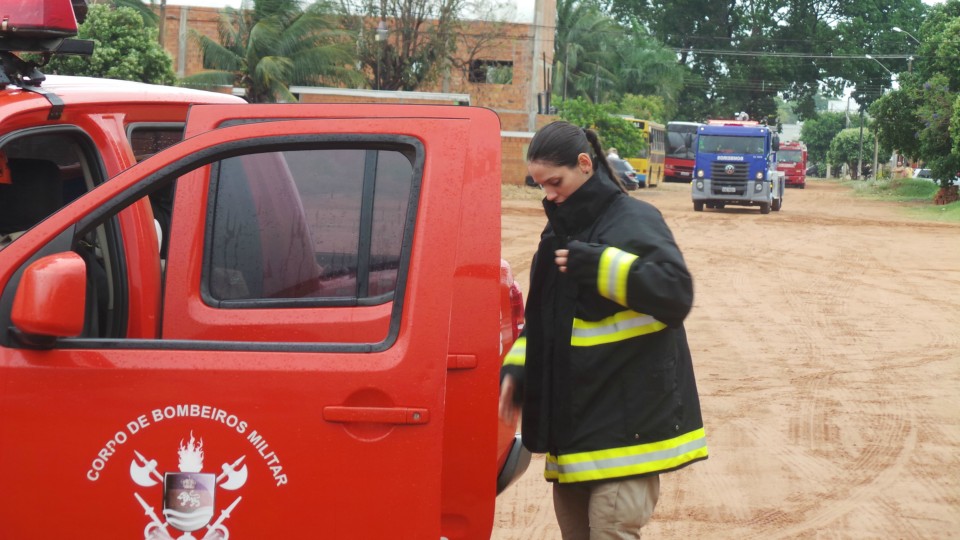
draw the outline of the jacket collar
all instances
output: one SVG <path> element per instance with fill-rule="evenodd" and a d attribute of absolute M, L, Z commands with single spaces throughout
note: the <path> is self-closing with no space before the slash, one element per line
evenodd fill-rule
<path fill-rule="evenodd" d="M 598 170 L 561 205 L 544 199 L 543 204 L 548 220 L 557 234 L 565 236 L 579 233 L 594 223 L 615 196 L 623 194 L 605 173 Z"/>

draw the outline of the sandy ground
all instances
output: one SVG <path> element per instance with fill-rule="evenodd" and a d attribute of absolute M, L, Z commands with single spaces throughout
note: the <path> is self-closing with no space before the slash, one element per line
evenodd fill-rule
<path fill-rule="evenodd" d="M 695 279 L 696 301 L 686 325 L 694 358 L 711 458 L 662 478 L 661 497 L 645 538 L 897 538 L 960 538 L 960 225 L 918 221 L 905 213 L 901 204 L 855 198 L 845 186 L 814 180 L 804 190 L 787 190 L 783 211 L 766 215 L 740 206 L 694 213 L 687 185 L 669 184 L 632 193 L 662 210 Z M 526 474 L 498 498 L 493 540 L 559 539 L 549 486 L 542 478 L 543 456 L 535 456 Z M 503 256 L 509 261 L 526 291 L 530 259 L 545 220 L 538 200 L 509 199 L 503 202 Z"/>

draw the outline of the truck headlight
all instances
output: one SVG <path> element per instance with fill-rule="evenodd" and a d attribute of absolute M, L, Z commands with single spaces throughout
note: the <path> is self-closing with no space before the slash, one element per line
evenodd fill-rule
<path fill-rule="evenodd" d="M 699 178 L 703 178 L 704 176 L 704 172 L 702 169 L 697 171 L 697 177 Z"/>
<path fill-rule="evenodd" d="M 763 183 L 761 182 L 759 182 L 755 184 L 755 191 L 758 192 L 762 191 L 763 187 Z"/>
<path fill-rule="evenodd" d="M 701 190 L 702 191 L 704 186 L 703 182 L 698 180 L 696 183 L 696 186 L 697 190 Z"/>
<path fill-rule="evenodd" d="M 755 176 L 756 179 L 758 180 L 762 180 L 763 178 L 763 173 L 758 171 Z"/>

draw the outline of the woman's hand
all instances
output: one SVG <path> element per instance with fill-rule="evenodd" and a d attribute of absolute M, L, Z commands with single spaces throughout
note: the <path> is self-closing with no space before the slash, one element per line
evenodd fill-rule
<path fill-rule="evenodd" d="M 560 249 L 555 251 L 555 262 L 559 268 L 559 272 L 566 272 L 569 254 L 569 249 Z"/>
<path fill-rule="evenodd" d="M 502 421 L 509 424 L 515 424 L 519 410 L 514 401 L 514 396 L 516 389 L 516 383 L 514 377 L 507 375 L 503 378 L 501 386 L 499 398 L 499 416 Z"/>

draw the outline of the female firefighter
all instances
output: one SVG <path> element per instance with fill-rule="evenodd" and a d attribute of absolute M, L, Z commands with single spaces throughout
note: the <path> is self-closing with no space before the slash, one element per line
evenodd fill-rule
<path fill-rule="evenodd" d="M 553 483 L 554 504 L 563 540 L 640 538 L 640 528 L 650 519 L 659 495 L 659 475 L 707 458 L 708 453 L 691 358 L 683 325 L 693 301 L 692 279 L 672 235 L 658 209 L 627 195 L 604 159 L 596 132 L 558 121 L 542 128 L 532 139 L 527 155 L 528 173 L 545 191 L 544 207 L 548 221 L 533 261 L 524 332 L 505 358 L 501 373 L 500 416 L 510 420 L 521 408 L 523 444 L 532 452 L 546 453 L 545 478 Z"/>

